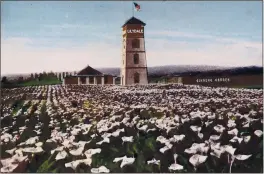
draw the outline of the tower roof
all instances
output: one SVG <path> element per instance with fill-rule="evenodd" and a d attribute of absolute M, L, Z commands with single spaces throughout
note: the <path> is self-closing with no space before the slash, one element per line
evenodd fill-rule
<path fill-rule="evenodd" d="M 132 18 L 128 19 L 122 27 L 123 27 L 130 24 L 137 24 L 145 26 L 146 24 L 140 20 L 134 17 L 130 17 Z"/>
<path fill-rule="evenodd" d="M 88 66 L 83 69 L 76 74 L 78 75 L 102 75 L 102 73 L 97 70 L 93 68 L 88 65 Z"/>

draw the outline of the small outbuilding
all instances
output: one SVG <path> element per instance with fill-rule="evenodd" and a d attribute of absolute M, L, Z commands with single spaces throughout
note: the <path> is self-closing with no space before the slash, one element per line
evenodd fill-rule
<path fill-rule="evenodd" d="M 88 65 L 88 66 L 83 69 L 80 71 L 75 75 L 66 76 L 63 80 L 63 84 L 70 84 L 87 85 L 91 84 L 96 85 L 115 84 L 115 80 L 117 77 L 112 75 L 106 74 L 104 74 L 97 70 L 93 68 Z"/>

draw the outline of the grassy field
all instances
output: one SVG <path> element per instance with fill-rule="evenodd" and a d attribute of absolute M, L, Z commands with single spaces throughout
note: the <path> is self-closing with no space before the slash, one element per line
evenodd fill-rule
<path fill-rule="evenodd" d="M 44 79 L 40 81 L 36 80 L 32 80 L 24 83 L 19 84 L 22 86 L 32 86 L 45 85 L 49 85 L 60 84 L 62 83 L 59 79 L 55 78 L 46 78 L 48 79 Z"/>
<path fill-rule="evenodd" d="M 19 83 L 11 83 L 1 84 L 1 88 L 14 88 L 30 86 L 34 86 L 51 85 L 62 84 L 62 83 L 58 78 L 54 77 L 45 77 L 45 78 L 41 80 L 35 79 L 32 80 Z"/>

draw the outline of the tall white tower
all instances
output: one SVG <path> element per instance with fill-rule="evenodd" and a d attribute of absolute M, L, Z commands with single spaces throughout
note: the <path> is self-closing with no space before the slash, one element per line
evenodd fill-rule
<path fill-rule="evenodd" d="M 147 65 L 145 47 L 144 31 L 144 27 L 146 24 L 140 20 L 134 17 L 131 17 L 122 27 L 123 31 L 122 36 L 123 40 L 122 49 L 122 63 L 120 72 L 121 80 L 121 85 L 143 84 L 148 84 L 148 78 Z"/>

